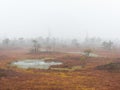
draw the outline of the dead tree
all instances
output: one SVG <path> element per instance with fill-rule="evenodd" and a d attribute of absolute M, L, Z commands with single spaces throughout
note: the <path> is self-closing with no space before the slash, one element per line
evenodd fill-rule
<path fill-rule="evenodd" d="M 40 48 L 40 45 L 37 40 L 33 40 L 32 43 L 33 41 L 33 51 L 32 49 L 33 53 L 38 53 Z"/>
<path fill-rule="evenodd" d="M 104 41 L 102 44 L 104 49 L 111 50 L 113 46 L 113 42 L 111 41 L 107 41 L 109 42 Z"/>

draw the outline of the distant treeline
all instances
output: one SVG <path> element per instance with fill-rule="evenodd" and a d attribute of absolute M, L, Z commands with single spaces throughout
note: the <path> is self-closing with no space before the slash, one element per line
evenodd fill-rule
<path fill-rule="evenodd" d="M 72 48 L 76 49 L 89 48 L 94 49 L 99 48 L 97 49 L 102 48 L 108 50 L 116 49 L 120 48 L 120 43 L 118 40 L 117 42 L 109 40 L 103 40 L 99 38 L 86 38 L 82 41 L 78 39 L 73 39 L 69 40 L 71 39 L 67 40 L 66 38 L 66 40 L 55 38 L 46 37 L 48 38 L 37 37 L 39 38 L 33 38 L 29 39 L 21 38 L 12 39 L 6 38 L 1 40 L 0 45 L 1 48 L 16 48 L 23 47 L 27 48 L 28 47 L 33 48 L 33 51 L 34 49 L 36 53 L 36 49 L 37 51 L 39 47 L 41 51 L 44 50 L 51 51 L 55 50 L 54 51 L 58 49 L 59 48 L 65 48 L 63 49 Z"/>

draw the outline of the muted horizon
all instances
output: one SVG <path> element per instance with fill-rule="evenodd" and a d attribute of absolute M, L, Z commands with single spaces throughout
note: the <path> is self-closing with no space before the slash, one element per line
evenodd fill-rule
<path fill-rule="evenodd" d="M 51 33 L 51 37 L 54 37 L 66 39 L 76 38 L 78 39 L 82 38 L 82 39 L 86 37 L 87 33 L 89 37 L 98 37 L 106 39 L 120 39 L 120 25 L 119 27 L 120 21 L 120 1 L 116 0 L 63 0 L 59 1 L 53 0 L 34 0 L 36 1 L 30 0 L 22 0 L 18 1 L 14 0 L 1 0 L 0 3 L 0 13 L 1 11 L 0 18 L 0 38 L 4 38 L 7 37 L 11 38 L 20 37 L 29 38 L 40 37 L 47 37 L 49 32 Z"/>

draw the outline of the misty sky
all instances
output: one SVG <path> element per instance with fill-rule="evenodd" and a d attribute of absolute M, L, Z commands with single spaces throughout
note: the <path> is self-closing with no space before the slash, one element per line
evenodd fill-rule
<path fill-rule="evenodd" d="M 48 32 L 51 32 L 51 36 L 53 37 L 66 38 L 84 38 L 88 32 L 89 37 L 93 37 L 110 38 L 116 39 L 116 38 L 120 39 L 120 0 L 0 0 L 0 38 L 7 37 L 13 37 L 11 38 L 18 37 L 37 37 L 39 36 L 46 37 L 48 36 Z"/>

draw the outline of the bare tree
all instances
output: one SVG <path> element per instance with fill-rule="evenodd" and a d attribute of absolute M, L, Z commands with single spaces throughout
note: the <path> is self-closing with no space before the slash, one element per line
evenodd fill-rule
<path fill-rule="evenodd" d="M 52 48 L 51 45 L 50 38 L 48 38 L 50 37 L 46 38 L 46 51 L 49 52 L 50 52 Z"/>
<path fill-rule="evenodd" d="M 113 46 L 113 42 L 111 41 L 107 41 L 109 42 L 104 41 L 102 44 L 104 49 L 111 50 Z"/>
<path fill-rule="evenodd" d="M 40 45 L 37 40 L 35 40 L 31 41 L 33 42 L 33 51 L 34 53 L 38 53 L 40 48 Z"/>
<path fill-rule="evenodd" d="M 72 42 L 73 47 L 74 47 L 78 48 L 79 46 L 78 40 L 77 39 L 73 39 Z"/>
<path fill-rule="evenodd" d="M 10 43 L 10 39 L 8 38 L 7 38 L 2 41 L 3 45 L 8 47 Z"/>

